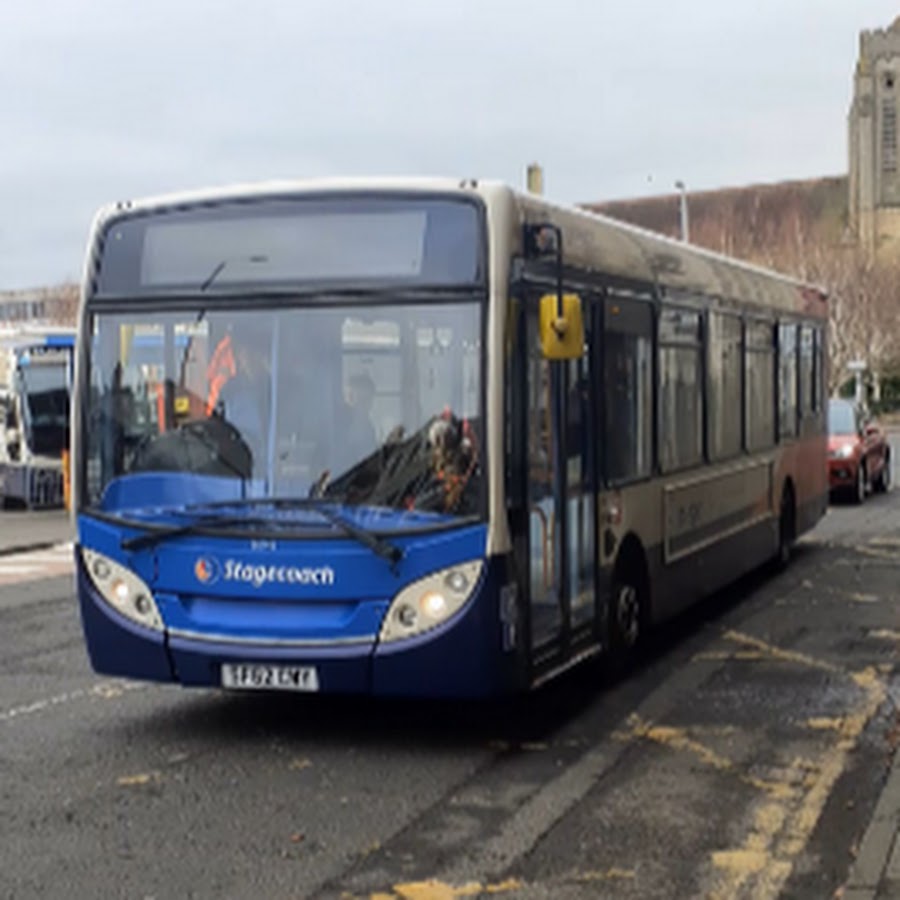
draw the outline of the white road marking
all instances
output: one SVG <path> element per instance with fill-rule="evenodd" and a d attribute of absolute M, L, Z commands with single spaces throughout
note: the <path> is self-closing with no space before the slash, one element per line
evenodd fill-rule
<path fill-rule="evenodd" d="M 73 572 L 73 543 L 67 542 L 54 547 L 0 557 L 0 586 L 68 575 Z"/>
<path fill-rule="evenodd" d="M 24 705 L 0 711 L 0 723 L 6 722 L 25 717 L 84 698 L 112 699 L 120 696 L 127 691 L 146 689 L 147 685 L 143 683 L 133 682 L 104 681 L 96 684 L 89 688 L 78 689 L 46 698 L 40 699 Z"/>

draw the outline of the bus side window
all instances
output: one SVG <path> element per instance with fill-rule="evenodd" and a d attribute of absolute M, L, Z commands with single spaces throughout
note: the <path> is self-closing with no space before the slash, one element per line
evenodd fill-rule
<path fill-rule="evenodd" d="M 703 462 L 703 409 L 704 393 L 702 377 L 702 348 L 699 312 L 675 307 L 661 310 L 659 326 L 659 443 L 660 463 L 664 472 L 673 471 Z"/>
<path fill-rule="evenodd" d="M 773 326 L 770 322 L 748 319 L 745 326 L 745 399 L 746 421 L 745 425 L 746 449 L 751 452 L 770 447 L 774 444 L 776 418 L 775 393 L 775 359 L 773 337 Z"/>
<path fill-rule="evenodd" d="M 779 390 L 779 414 L 778 427 L 779 439 L 787 437 L 795 437 L 797 433 L 798 415 L 798 353 L 797 326 L 793 324 L 780 324 L 778 330 Z"/>
<path fill-rule="evenodd" d="M 807 418 L 816 412 L 818 408 L 817 381 L 815 358 L 815 335 L 813 329 L 809 326 L 803 326 L 800 330 L 800 402 L 802 410 L 802 417 Z"/>
<path fill-rule="evenodd" d="M 742 418 L 742 321 L 737 315 L 712 310 L 708 316 L 707 409 L 708 438 L 707 443 L 711 460 L 721 460 L 735 456 L 741 452 L 743 427 Z"/>
<path fill-rule="evenodd" d="M 604 437 L 607 481 L 620 482 L 648 476 L 652 468 L 652 377 L 652 321 L 651 306 L 642 302 L 615 298 L 607 301 L 603 350 L 603 375 L 606 411 Z"/>

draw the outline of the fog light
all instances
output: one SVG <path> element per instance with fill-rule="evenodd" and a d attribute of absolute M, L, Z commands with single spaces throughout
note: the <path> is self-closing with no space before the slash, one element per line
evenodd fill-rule
<path fill-rule="evenodd" d="M 109 565 L 102 559 L 98 559 L 94 561 L 93 572 L 95 576 L 102 580 L 106 579 L 110 576 L 111 570 Z"/>
<path fill-rule="evenodd" d="M 151 613 L 153 605 L 150 599 L 145 594 L 139 594 L 134 601 L 135 608 L 140 615 L 145 616 Z"/>
<path fill-rule="evenodd" d="M 411 628 L 414 626 L 416 619 L 416 611 L 411 605 L 405 604 L 398 609 L 397 618 L 404 627 Z"/>

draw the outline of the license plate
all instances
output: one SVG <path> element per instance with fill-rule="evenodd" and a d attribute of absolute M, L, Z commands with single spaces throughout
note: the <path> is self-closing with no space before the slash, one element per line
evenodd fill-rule
<path fill-rule="evenodd" d="M 317 670 L 310 666 L 285 666 L 262 664 L 226 664 L 221 667 L 221 682 L 223 687 L 233 689 L 280 690 L 310 692 L 315 692 L 319 690 Z"/>

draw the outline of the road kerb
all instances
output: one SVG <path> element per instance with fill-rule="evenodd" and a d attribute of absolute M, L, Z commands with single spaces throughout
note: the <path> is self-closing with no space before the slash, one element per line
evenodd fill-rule
<path fill-rule="evenodd" d="M 886 873 L 889 857 L 894 846 L 900 826 L 900 753 L 895 753 L 888 779 L 878 801 L 875 811 L 863 838 L 858 855 L 851 869 L 842 900 L 874 900 L 878 895 L 879 888 Z"/>
<path fill-rule="evenodd" d="M 55 541 L 45 541 L 7 547 L 0 547 L 0 557 L 8 556 L 25 553 L 49 549 L 68 542 L 57 540 Z"/>

